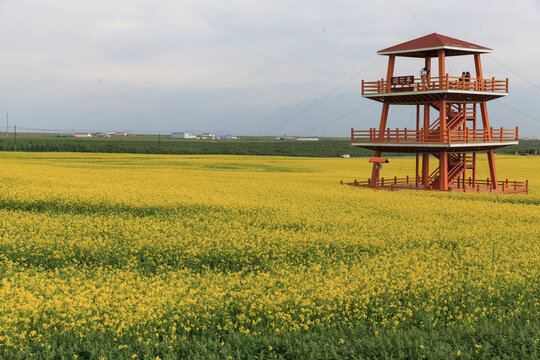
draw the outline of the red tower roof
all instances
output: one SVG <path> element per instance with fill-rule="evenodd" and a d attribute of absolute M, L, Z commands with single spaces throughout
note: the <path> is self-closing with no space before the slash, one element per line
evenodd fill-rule
<path fill-rule="evenodd" d="M 445 49 L 445 56 L 452 56 L 465 55 L 475 53 L 484 53 L 491 52 L 490 48 L 485 47 L 471 43 L 441 35 L 436 33 L 433 33 L 428 35 L 412 40 L 384 49 L 377 52 L 380 55 L 392 55 L 408 57 L 419 57 L 423 58 L 428 57 L 436 57 L 439 49 Z"/>

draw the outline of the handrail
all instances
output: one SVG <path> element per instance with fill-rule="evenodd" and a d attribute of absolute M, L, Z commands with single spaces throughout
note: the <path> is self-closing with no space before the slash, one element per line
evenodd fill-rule
<path fill-rule="evenodd" d="M 382 188 L 391 190 L 404 189 L 411 189 L 420 190 L 424 189 L 422 177 L 419 174 L 417 178 L 407 176 L 403 178 L 399 178 L 395 177 L 391 178 L 380 178 L 376 183 L 372 184 L 371 178 L 365 181 L 341 182 L 341 184 L 364 187 L 370 187 L 378 189 Z M 484 180 L 480 179 L 473 179 L 469 178 L 464 180 L 465 187 L 457 187 L 457 190 L 473 192 L 492 192 L 494 189 L 493 182 L 489 178 Z M 497 181 L 498 187 L 503 193 L 528 193 L 529 187 L 528 180 L 522 181 L 510 181 L 507 179 Z M 434 171 L 429 177 L 428 182 L 432 187 L 436 176 L 432 176 L 438 171 Z M 451 188 L 448 190 L 456 190 L 456 188 Z"/>
<path fill-rule="evenodd" d="M 500 80 L 493 78 L 466 78 L 447 75 L 441 78 L 437 77 L 429 77 L 413 78 L 412 83 L 404 84 L 393 84 L 384 79 L 373 81 L 366 81 L 362 80 L 362 94 L 374 94 L 389 93 L 405 91 L 420 91 L 443 90 L 464 90 L 508 93 L 508 77 L 504 80 Z"/>
<path fill-rule="evenodd" d="M 473 143 L 496 142 L 515 141 L 519 140 L 518 135 L 518 127 L 514 129 L 506 129 L 502 128 L 496 129 L 468 129 L 470 128 L 452 130 L 430 129 L 413 130 L 403 129 L 386 129 L 381 132 L 377 129 L 361 130 L 351 129 L 351 142 L 354 143 L 446 143 Z"/>

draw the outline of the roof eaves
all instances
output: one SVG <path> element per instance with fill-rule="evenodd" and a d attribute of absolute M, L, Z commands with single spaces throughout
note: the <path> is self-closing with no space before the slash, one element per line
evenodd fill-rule
<path fill-rule="evenodd" d="M 490 53 L 493 49 L 485 48 L 475 48 L 467 47 L 453 46 L 443 45 L 441 46 L 437 46 L 421 48 L 401 50 L 392 50 L 388 51 L 382 50 L 377 52 L 378 55 L 389 55 L 394 54 L 409 53 L 425 51 L 438 50 L 443 49 L 456 50 L 460 50 L 469 52 L 484 53 Z"/>

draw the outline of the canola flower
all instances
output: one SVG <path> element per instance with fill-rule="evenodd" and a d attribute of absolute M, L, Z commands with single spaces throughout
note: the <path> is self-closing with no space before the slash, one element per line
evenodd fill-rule
<path fill-rule="evenodd" d="M 83 342 L 100 337 L 114 340 L 117 353 L 125 358 L 141 357 L 129 340 L 167 350 L 178 341 L 200 333 L 214 336 L 234 332 L 259 336 L 278 333 L 360 325 L 375 329 L 388 329 L 474 327 L 482 321 L 503 322 L 515 318 L 536 322 L 539 314 L 540 225 L 540 166 L 529 166 L 538 159 L 498 156 L 498 175 L 530 179 L 530 195 L 454 194 L 418 191 L 375 191 L 339 185 L 339 180 L 369 177 L 367 159 L 314 159 L 267 157 L 0 153 L 0 351 L 14 350 L 31 355 L 38 348 L 48 348 L 57 341 Z M 414 168 L 414 159 L 394 159 L 388 167 L 398 176 Z M 342 346 L 349 341 L 341 337 L 336 342 Z"/>

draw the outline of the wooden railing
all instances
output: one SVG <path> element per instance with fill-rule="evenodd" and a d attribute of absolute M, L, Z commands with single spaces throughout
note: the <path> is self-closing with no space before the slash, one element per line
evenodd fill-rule
<path fill-rule="evenodd" d="M 419 174 L 418 177 L 408 176 L 401 178 L 396 177 L 390 178 L 382 178 L 372 186 L 371 185 L 371 178 L 364 181 L 345 182 L 341 181 L 341 184 L 364 187 L 371 187 L 378 189 L 396 190 L 401 189 L 424 190 L 422 178 Z M 448 189 L 451 191 L 478 192 L 494 192 L 494 184 L 489 178 L 485 179 L 474 179 L 470 177 L 463 182 L 465 186 L 458 184 Z M 528 193 L 529 187 L 528 180 L 522 181 L 510 181 L 507 179 L 505 180 L 497 181 L 499 191 L 503 193 Z M 429 189 L 432 189 L 434 179 L 430 176 L 428 181 L 429 185 Z"/>
<path fill-rule="evenodd" d="M 504 80 L 498 80 L 494 78 L 465 78 L 446 75 L 442 79 L 438 77 L 414 78 L 412 83 L 396 85 L 383 79 L 375 81 L 366 81 L 362 80 L 362 94 L 375 94 L 412 91 L 449 90 L 447 89 L 493 92 L 508 93 L 508 77 Z"/>
<path fill-rule="evenodd" d="M 498 129 L 486 129 L 476 130 L 465 128 L 466 129 L 448 130 L 442 131 L 438 129 L 432 130 L 423 129 L 419 130 L 397 129 L 387 129 L 381 132 L 378 129 L 372 128 L 368 130 L 359 130 L 351 129 L 351 143 L 393 143 L 397 144 L 402 143 L 472 143 L 495 142 L 515 141 L 519 140 L 518 127 L 514 129 L 506 129 L 502 128 Z"/>

